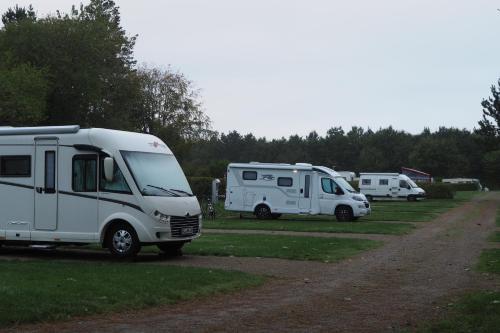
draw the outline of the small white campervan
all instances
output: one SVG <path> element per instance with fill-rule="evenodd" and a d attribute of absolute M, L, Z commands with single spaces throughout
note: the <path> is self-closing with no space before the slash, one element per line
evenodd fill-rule
<path fill-rule="evenodd" d="M 344 178 L 330 168 L 303 163 L 291 164 L 261 163 L 254 162 L 250 163 L 232 163 L 227 166 L 227 184 L 225 204 L 225 209 L 230 211 L 253 212 L 259 219 L 278 218 L 284 213 L 295 214 L 316 214 L 335 215 L 338 221 L 349 221 L 370 214 L 371 210 L 370 205 L 363 194 L 357 193 Z"/>
<path fill-rule="evenodd" d="M 200 235 L 202 218 L 200 207 L 177 160 L 165 143 L 152 135 L 96 128 L 82 129 L 77 126 L 53 126 L 55 127 L 0 128 L 0 245 L 48 245 L 99 243 L 108 248 L 112 254 L 121 257 L 136 255 L 142 245 L 155 244 L 163 251 L 177 253 L 185 243 Z"/>
<path fill-rule="evenodd" d="M 424 190 L 419 187 L 416 183 L 407 176 L 403 174 L 393 173 L 360 173 L 359 186 L 360 192 L 362 193 L 371 201 L 375 199 L 387 200 L 404 199 L 412 201 L 424 199 L 426 194 Z"/>

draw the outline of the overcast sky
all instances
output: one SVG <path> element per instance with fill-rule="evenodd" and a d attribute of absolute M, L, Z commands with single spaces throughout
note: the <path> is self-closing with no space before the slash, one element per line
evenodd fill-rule
<path fill-rule="evenodd" d="M 212 120 L 214 129 L 225 132 L 232 130 L 273 138 L 294 134 L 305 135 L 314 129 L 323 136 L 330 127 L 341 126 L 347 129 L 354 125 L 374 129 L 390 126 L 417 134 L 425 127 L 449 126 L 472 129 L 481 117 L 481 100 L 489 95 L 489 88 L 500 78 L 500 11 L 500 1 L 486 0 L 350 0 L 305 0 L 301 1 L 281 0 L 175 0 L 153 1 L 115 0 L 121 10 L 122 24 L 129 34 L 139 34 L 134 54 L 139 63 L 164 67 L 169 65 L 187 75 L 202 91 L 205 110 Z M 14 4 L 27 5 L 31 2 L 40 17 L 58 9 L 67 12 L 76 1 L 60 0 L 0 1 L 2 12 Z"/>

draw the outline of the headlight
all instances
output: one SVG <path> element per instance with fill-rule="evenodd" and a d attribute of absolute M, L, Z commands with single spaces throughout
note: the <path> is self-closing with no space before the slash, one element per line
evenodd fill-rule
<path fill-rule="evenodd" d="M 160 213 L 159 216 L 159 222 L 163 224 L 169 224 L 170 222 L 170 216 Z"/>
<path fill-rule="evenodd" d="M 358 201 L 362 201 L 360 202 L 366 201 L 360 196 L 352 196 L 352 199 Z"/>

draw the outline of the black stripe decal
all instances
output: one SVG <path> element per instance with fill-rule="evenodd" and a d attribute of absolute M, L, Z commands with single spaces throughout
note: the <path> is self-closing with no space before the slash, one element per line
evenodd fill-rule
<path fill-rule="evenodd" d="M 23 184 L 20 184 L 8 182 L 0 181 L 0 182 L 1 185 L 5 185 L 19 187 L 30 189 L 34 189 L 34 186 L 27 185 Z"/>
<path fill-rule="evenodd" d="M 125 205 L 140 211 L 143 212 L 142 208 L 134 204 L 128 202 L 112 199 L 100 197 L 89 195 L 79 193 L 63 191 L 57 191 L 61 194 L 69 195 L 74 196 L 86 198 L 90 199 L 99 200 Z"/>

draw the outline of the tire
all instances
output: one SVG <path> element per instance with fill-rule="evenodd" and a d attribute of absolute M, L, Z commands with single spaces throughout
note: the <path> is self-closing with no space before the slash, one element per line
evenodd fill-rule
<path fill-rule="evenodd" d="M 164 255 L 173 256 L 182 256 L 182 247 L 183 247 L 185 243 L 183 242 L 165 242 L 167 243 L 163 243 L 157 244 L 157 247 L 161 250 Z"/>
<path fill-rule="evenodd" d="M 371 202 L 373 201 L 373 197 L 371 195 L 367 195 L 365 196 L 368 201 Z"/>
<path fill-rule="evenodd" d="M 272 216 L 271 212 L 268 206 L 266 205 L 258 205 L 255 210 L 255 214 L 257 218 L 262 220 L 265 219 L 270 219 Z"/>
<path fill-rule="evenodd" d="M 351 207 L 344 205 L 340 205 L 342 206 L 338 206 L 335 211 L 335 214 L 337 221 L 341 222 L 345 222 L 352 221 L 353 219 L 353 212 Z"/>
<path fill-rule="evenodd" d="M 280 218 L 282 214 L 278 213 L 274 213 L 270 216 L 272 216 L 272 219 L 278 219 Z"/>
<path fill-rule="evenodd" d="M 121 224 L 116 224 L 110 227 L 106 235 L 106 244 L 108 248 L 112 255 L 118 258 L 127 258 L 135 256 L 140 250 L 141 246 L 139 240 L 135 231 L 130 225 L 123 223 L 119 223 Z"/>

